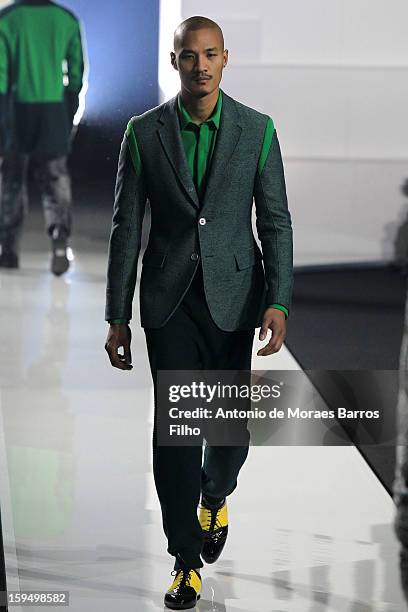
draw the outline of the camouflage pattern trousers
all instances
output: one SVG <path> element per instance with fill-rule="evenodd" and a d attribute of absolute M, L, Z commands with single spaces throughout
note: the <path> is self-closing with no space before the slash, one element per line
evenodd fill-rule
<path fill-rule="evenodd" d="M 18 252 L 22 232 L 24 219 L 28 211 L 28 201 L 27 178 L 29 163 L 32 170 L 33 177 L 39 188 L 44 215 L 45 230 L 50 236 L 56 224 L 64 229 L 68 237 L 71 233 L 72 223 L 72 205 L 71 182 L 67 166 L 67 160 L 66 156 L 57 158 L 38 154 L 32 155 L 13 153 L 0 159 L 0 244 L 12 246 Z"/>

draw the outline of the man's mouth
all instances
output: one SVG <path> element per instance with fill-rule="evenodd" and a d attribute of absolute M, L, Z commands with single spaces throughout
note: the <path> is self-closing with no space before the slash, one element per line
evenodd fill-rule
<path fill-rule="evenodd" d="M 210 80 L 211 77 L 198 77 L 194 79 L 194 81 L 199 82 L 204 82 Z"/>

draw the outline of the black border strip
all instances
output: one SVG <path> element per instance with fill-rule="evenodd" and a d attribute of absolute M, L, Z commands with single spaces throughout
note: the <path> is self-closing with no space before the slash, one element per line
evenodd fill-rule
<path fill-rule="evenodd" d="M 0 593 L 6 594 L 6 605 L 2 606 L 0 601 L 0 612 L 8 612 L 7 597 L 7 589 L 6 570 L 4 549 L 1 516 L 1 507 L 0 510 Z"/>

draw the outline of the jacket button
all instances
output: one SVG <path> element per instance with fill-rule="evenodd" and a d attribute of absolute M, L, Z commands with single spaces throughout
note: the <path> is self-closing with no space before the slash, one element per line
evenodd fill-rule
<path fill-rule="evenodd" d="M 199 259 L 199 255 L 197 253 L 193 253 L 190 255 L 190 259 L 193 261 L 197 261 Z"/>
<path fill-rule="evenodd" d="M 199 224 L 201 225 L 205 225 L 206 223 L 206 219 L 202 217 L 200 218 L 199 219 Z"/>

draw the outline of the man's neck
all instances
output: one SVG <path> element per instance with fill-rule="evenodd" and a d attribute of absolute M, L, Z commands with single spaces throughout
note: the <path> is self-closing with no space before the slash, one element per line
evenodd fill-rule
<path fill-rule="evenodd" d="M 217 89 L 212 93 L 200 98 L 194 97 L 188 92 L 182 89 L 180 93 L 182 101 L 184 105 L 191 117 L 193 122 L 199 124 L 207 120 L 211 115 L 217 103 L 219 92 L 219 86 Z"/>

